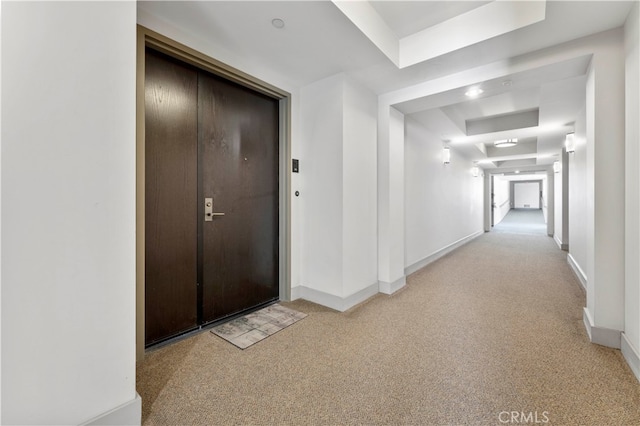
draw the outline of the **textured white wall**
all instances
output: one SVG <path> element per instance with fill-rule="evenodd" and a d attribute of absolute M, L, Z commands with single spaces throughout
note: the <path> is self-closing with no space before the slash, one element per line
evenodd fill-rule
<path fill-rule="evenodd" d="M 473 178 L 471 171 L 472 163 L 456 153 L 455 149 L 451 148 L 451 163 L 447 165 L 442 164 L 442 140 L 430 132 L 421 124 L 410 117 L 405 117 L 405 235 L 405 266 L 408 267 L 460 240 L 483 230 L 483 181 L 481 177 Z"/>
<path fill-rule="evenodd" d="M 135 399 L 135 138 L 136 2 L 3 2 L 2 7 L 2 277 L 2 424 L 79 424 Z"/>

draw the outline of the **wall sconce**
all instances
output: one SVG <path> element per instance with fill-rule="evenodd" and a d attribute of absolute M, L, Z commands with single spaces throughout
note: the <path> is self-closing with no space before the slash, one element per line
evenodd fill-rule
<path fill-rule="evenodd" d="M 575 151 L 575 137 L 574 133 L 569 133 L 568 135 L 567 133 L 565 140 L 565 144 L 566 152 L 569 153 L 574 153 Z"/>
<path fill-rule="evenodd" d="M 478 168 L 477 164 L 473 164 L 475 165 L 472 168 L 472 175 L 475 179 L 476 178 L 479 176 L 479 166 Z"/>
<path fill-rule="evenodd" d="M 561 167 L 559 161 L 555 161 L 553 164 L 553 169 L 554 173 L 559 173 L 561 169 Z"/>
<path fill-rule="evenodd" d="M 442 156 L 443 164 L 450 164 L 450 148 L 448 147 L 444 147 L 442 152 Z"/>

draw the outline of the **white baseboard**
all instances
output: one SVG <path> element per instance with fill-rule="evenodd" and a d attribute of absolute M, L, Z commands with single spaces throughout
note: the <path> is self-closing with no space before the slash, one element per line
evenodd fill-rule
<path fill-rule="evenodd" d="M 379 293 L 389 294 L 389 295 L 394 293 L 402 288 L 406 285 L 406 276 L 404 276 L 392 282 L 378 281 Z"/>
<path fill-rule="evenodd" d="M 421 260 L 412 264 L 412 265 L 405 267 L 405 277 L 419 270 L 438 259 L 476 238 L 484 233 L 484 231 L 478 231 L 451 244 L 435 252 Z"/>
<path fill-rule="evenodd" d="M 621 331 L 595 326 L 587 307 L 583 308 L 583 321 L 588 335 L 591 342 L 604 346 L 619 349 L 621 348 Z"/>
<path fill-rule="evenodd" d="M 621 351 L 624 357 L 637 379 L 640 381 L 640 355 L 638 351 L 634 346 L 628 339 L 625 333 L 622 333 L 621 346 Z"/>
<path fill-rule="evenodd" d="M 553 235 L 553 238 L 556 243 L 561 250 L 566 251 L 568 250 L 568 244 L 564 243 L 558 238 L 557 239 L 557 235 Z"/>
<path fill-rule="evenodd" d="M 586 292 L 587 281 L 587 278 L 585 273 L 584 272 L 580 267 L 571 254 L 567 254 L 567 260 L 572 269 L 579 280 L 582 287 Z"/>
<path fill-rule="evenodd" d="M 297 300 L 297 299 L 301 298 L 301 286 L 296 286 L 291 288 L 290 297 L 291 301 Z"/>
<path fill-rule="evenodd" d="M 82 424 L 82 426 L 86 425 L 89 426 L 105 425 L 109 426 L 114 425 L 135 425 L 137 426 L 141 424 L 141 417 L 142 401 L 140 395 L 136 392 L 136 397 L 132 400 L 125 403 Z"/>
<path fill-rule="evenodd" d="M 341 297 L 303 286 L 298 286 L 299 290 L 299 298 L 331 308 L 341 312 L 343 312 L 364 301 L 378 293 L 378 283 L 375 283 L 347 297 Z"/>

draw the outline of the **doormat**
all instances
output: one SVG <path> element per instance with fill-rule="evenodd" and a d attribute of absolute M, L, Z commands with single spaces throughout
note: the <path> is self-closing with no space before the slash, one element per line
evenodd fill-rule
<path fill-rule="evenodd" d="M 228 341 L 240 349 L 244 349 L 289 326 L 306 317 L 308 315 L 277 304 L 274 304 L 262 309 L 231 321 L 214 327 L 210 332 Z"/>

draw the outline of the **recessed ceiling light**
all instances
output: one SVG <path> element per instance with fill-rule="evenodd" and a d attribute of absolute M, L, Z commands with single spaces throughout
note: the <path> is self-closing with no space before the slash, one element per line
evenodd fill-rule
<path fill-rule="evenodd" d="M 479 88 L 475 87 L 473 88 L 471 88 L 464 94 L 468 97 L 474 98 L 478 96 L 483 93 L 483 90 Z"/>
<path fill-rule="evenodd" d="M 515 173 L 518 174 L 521 172 L 518 170 L 516 170 Z"/>
<path fill-rule="evenodd" d="M 282 19 L 278 18 L 275 18 L 272 20 L 272 24 L 275 28 L 280 29 L 284 28 L 285 24 L 285 23 Z"/>
<path fill-rule="evenodd" d="M 512 80 L 504 80 L 502 83 L 503 86 L 507 87 L 512 86 L 513 83 Z"/>

